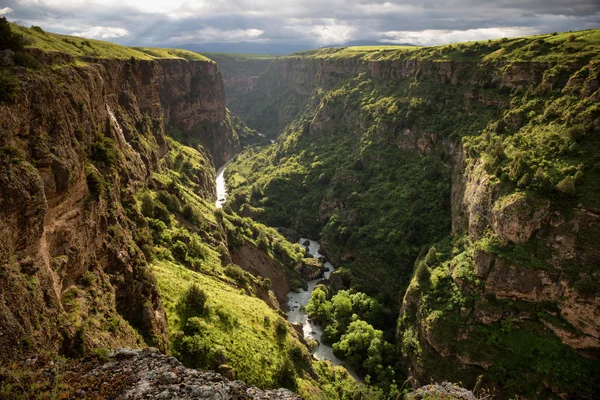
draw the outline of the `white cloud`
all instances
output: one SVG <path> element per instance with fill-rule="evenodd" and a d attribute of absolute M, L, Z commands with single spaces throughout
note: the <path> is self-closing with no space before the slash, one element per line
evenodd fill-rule
<path fill-rule="evenodd" d="M 121 37 L 125 36 L 129 34 L 128 30 L 122 28 L 112 27 L 98 26 L 94 26 L 78 32 L 72 32 L 71 34 L 75 36 L 79 36 L 88 38 L 101 39 L 108 39 Z"/>
<path fill-rule="evenodd" d="M 450 43 L 492 39 L 506 37 L 524 36 L 537 33 L 534 28 L 520 27 L 504 27 L 500 28 L 485 28 L 462 30 L 435 30 L 413 31 L 390 31 L 382 33 L 382 39 L 387 42 L 400 43 L 409 43 L 419 45 L 434 45 Z"/>
<path fill-rule="evenodd" d="M 9 14 L 13 12 L 13 9 L 9 7 L 5 7 L 5 8 L 0 9 L 0 15 L 5 15 Z"/>
<path fill-rule="evenodd" d="M 265 31 L 257 29 L 242 29 L 230 30 L 216 29 L 211 27 L 207 27 L 193 32 L 187 32 L 184 34 L 178 36 L 174 36 L 170 38 L 173 42 L 180 43 L 198 43 L 221 42 L 256 41 L 263 32 Z"/>

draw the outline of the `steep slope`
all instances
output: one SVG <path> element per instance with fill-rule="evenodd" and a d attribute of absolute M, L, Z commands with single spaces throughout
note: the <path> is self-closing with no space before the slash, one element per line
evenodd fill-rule
<path fill-rule="evenodd" d="M 215 150 L 215 160 L 224 160 L 233 153 L 235 133 L 227 127 L 223 87 L 216 65 L 209 61 L 187 61 L 183 59 L 147 60 L 108 58 L 79 61 L 64 53 L 43 52 L 33 48 L 29 52 L 41 62 L 37 69 L 13 67 L 3 72 L 16 76 L 21 90 L 15 103 L 2 105 L 0 109 L 0 139 L 2 146 L 2 245 L 3 288 L 2 305 L 2 355 L 7 358 L 27 349 L 55 348 L 63 343 L 72 351 L 71 341 L 95 341 L 94 345 L 139 344 L 142 340 L 129 326 L 133 326 L 151 343 L 163 349 L 168 348 L 166 319 L 144 257 L 136 244 L 136 230 L 124 207 L 136 191 L 149 184 L 152 173 L 159 170 L 159 160 L 169 151 L 164 135 L 164 123 L 188 129 L 199 124 L 206 126 L 207 136 L 200 139 Z M 207 168 L 198 176 L 205 196 L 214 196 L 211 171 Z M 104 289 L 94 294 L 79 291 L 87 277 L 94 277 Z M 106 321 L 125 322 L 130 322 L 113 335 L 102 330 Z M 97 334 L 85 335 L 88 324 Z M 66 316 L 66 310 L 79 315 Z"/>
<path fill-rule="evenodd" d="M 342 355 L 347 349 L 349 333 L 357 328 L 340 317 L 343 287 L 365 292 L 389 309 L 400 308 L 397 331 L 394 323 L 355 307 L 356 316 L 391 336 L 395 331 L 401 365 L 416 386 L 432 379 L 460 380 L 468 386 L 486 387 L 498 396 L 573 397 L 592 398 L 598 396 L 598 383 L 599 294 L 597 290 L 600 202 L 598 197 L 599 65 L 599 31 L 589 31 L 416 49 L 391 50 L 325 49 L 280 58 L 260 77 L 239 113 L 251 127 L 273 135 L 282 130 L 276 144 L 239 155 L 228 168 L 227 180 L 231 191 L 229 207 L 271 225 L 291 227 L 305 234 L 319 235 L 328 255 L 342 267 L 339 279 L 332 280 L 313 303 L 313 315 L 325 324 Z M 358 362 L 367 360 L 367 351 Z"/>
<path fill-rule="evenodd" d="M 0 84 L 0 322 L 0 374 L 1 398 L 53 398 L 76 390 L 72 383 L 97 391 L 93 382 L 75 366 L 65 372 L 61 367 L 76 364 L 60 359 L 92 356 L 94 363 L 101 362 L 110 348 L 155 346 L 178 357 L 186 366 L 217 370 L 229 378 L 237 377 L 262 388 L 288 386 L 308 398 L 335 398 L 371 390 L 358 385 L 344 370 L 312 359 L 303 339 L 282 317 L 280 306 L 291 283 L 301 281 L 294 268 L 304 258 L 304 251 L 264 225 L 215 209 L 215 168 L 225 163 L 254 133 L 226 110 L 223 83 L 215 63 L 197 54 L 161 49 L 134 49 L 12 26 L 26 37 L 27 48 L 19 36 L 12 37 L 11 48 L 2 50 Z M 112 377 L 105 389 L 117 396 L 124 387 L 118 377 Z M 0 29 L 9 25 L 0 18 Z M 54 379 L 46 379 L 49 368 Z M 67 380 L 59 385 L 59 375 Z"/>

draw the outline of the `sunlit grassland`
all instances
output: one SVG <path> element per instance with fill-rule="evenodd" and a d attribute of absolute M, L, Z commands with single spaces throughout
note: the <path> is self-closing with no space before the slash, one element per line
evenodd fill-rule
<path fill-rule="evenodd" d="M 184 59 L 192 61 L 211 61 L 210 59 L 198 53 L 180 49 L 150 48 L 121 46 L 116 44 L 104 41 L 92 39 L 87 39 L 74 36 L 64 35 L 47 32 L 37 29 L 28 28 L 12 23 L 11 24 L 11 29 L 23 35 L 29 45 L 27 47 L 37 48 L 47 52 L 61 52 L 76 57 L 116 58 L 121 59 L 128 59 L 132 57 L 142 60 L 163 59 Z"/>

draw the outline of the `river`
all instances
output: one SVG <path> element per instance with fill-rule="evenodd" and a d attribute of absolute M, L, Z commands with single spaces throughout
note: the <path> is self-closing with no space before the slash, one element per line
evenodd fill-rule
<path fill-rule="evenodd" d="M 307 282 L 308 289 L 288 293 L 288 320 L 293 323 L 301 323 L 305 340 L 314 339 L 319 343 L 317 347 L 313 352 L 314 357 L 319 360 L 329 360 L 333 365 L 344 366 L 352 377 L 360 381 L 360 377 L 341 360 L 335 356 L 331 347 L 322 343 L 322 337 L 323 331 L 320 326 L 309 320 L 308 315 L 304 310 L 310 299 L 313 291 L 322 278 L 318 278 Z M 217 199 L 215 204 L 216 208 L 221 208 L 227 199 L 227 194 L 224 176 L 225 168 L 224 166 L 217 171 L 216 184 Z M 316 241 L 305 238 L 301 238 L 299 244 L 309 241 L 308 252 L 316 258 L 323 257 L 319 252 L 320 248 L 320 244 Z M 334 271 L 333 265 L 328 261 L 324 264 L 327 270 L 324 274 L 324 278 L 328 278 L 330 274 Z"/>
<path fill-rule="evenodd" d="M 216 185 L 217 199 L 215 203 L 216 209 L 220 209 L 226 201 L 227 194 L 224 174 L 225 172 L 225 166 L 223 166 L 217 170 L 216 181 Z"/>
<path fill-rule="evenodd" d="M 322 339 L 323 331 L 321 327 L 309 319 L 307 314 L 304 310 L 310 299 L 313 291 L 322 278 L 318 278 L 307 282 L 308 289 L 297 292 L 288 292 L 288 320 L 293 323 L 301 323 L 305 340 L 312 339 L 316 340 L 320 344 L 313 352 L 314 357 L 319 360 L 329 360 L 333 365 L 344 366 L 350 374 L 357 380 L 361 380 L 356 373 L 352 370 L 341 360 L 335 356 L 331 347 L 322 343 Z M 319 252 L 320 248 L 320 244 L 316 241 L 305 238 L 301 238 L 299 243 L 302 244 L 309 240 L 308 252 L 316 258 L 323 257 Z M 324 278 L 328 278 L 330 274 L 334 271 L 333 265 L 327 260 L 324 265 L 328 269 L 324 274 Z"/>

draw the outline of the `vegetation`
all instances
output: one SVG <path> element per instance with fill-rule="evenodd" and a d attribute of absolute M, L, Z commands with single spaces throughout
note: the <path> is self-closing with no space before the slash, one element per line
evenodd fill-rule
<path fill-rule="evenodd" d="M 194 61 L 211 61 L 207 57 L 195 52 L 179 49 L 146 48 L 140 47 L 127 47 L 99 40 L 79 38 L 79 37 L 49 33 L 38 27 L 27 28 L 13 23 L 7 23 L 4 17 L 0 20 L 0 50 L 17 46 L 21 48 L 34 48 L 49 52 L 58 52 L 77 57 L 111 58 L 149 60 L 153 59 L 176 58 Z M 8 30 L 11 34 L 7 35 Z"/>
<path fill-rule="evenodd" d="M 581 296 L 594 296 L 595 260 L 584 257 L 576 262 L 561 257 L 549 243 L 549 225 L 521 244 L 489 231 L 495 229 L 486 219 L 466 221 L 457 202 L 455 215 L 451 215 L 450 170 L 471 180 L 467 187 L 492 193 L 488 212 L 498 218 L 530 218 L 549 209 L 568 220 L 586 209 L 593 213 L 600 211 L 597 134 L 600 118 L 597 96 L 600 38 L 598 29 L 578 32 L 417 48 L 387 49 L 321 49 L 295 54 L 274 62 L 261 79 L 265 82 L 240 102 L 239 113 L 250 126 L 278 137 L 274 145 L 248 150 L 229 164 L 226 177 L 230 195 L 226 208 L 252 216 L 268 225 L 289 227 L 308 237 L 319 237 L 328 255 L 343 268 L 343 284 L 351 292 L 316 289 L 307 311 L 325 327 L 325 337 L 342 357 L 379 382 L 391 379 L 380 372 L 395 366 L 376 356 L 386 341 L 399 347 L 403 360 L 415 361 L 438 377 L 474 385 L 481 371 L 472 366 L 459 373 L 452 360 L 425 344 L 424 334 L 450 354 L 486 363 L 486 382 L 501 382 L 506 395 L 538 395 L 545 382 L 553 382 L 561 390 L 588 398 L 597 395 L 598 388 L 584 385 L 598 365 L 579 356 L 544 327 L 549 324 L 577 335 L 582 333 L 560 317 L 560 302 L 536 302 L 534 307 L 504 301 L 497 321 L 484 325 L 474 317 L 479 308 L 492 307 L 493 290 L 474 274 L 474 251 L 482 251 L 495 259 L 526 270 L 560 271 Z M 277 68 L 292 61 L 311 63 L 316 59 L 322 64 L 321 75 L 301 89 L 280 81 L 270 87 L 268 79 L 281 79 Z M 392 321 L 404 298 L 404 314 L 399 317 L 399 343 L 395 343 L 394 322 L 373 320 L 352 309 L 352 296 L 365 296 L 379 303 Z M 395 60 L 433 61 L 419 69 L 396 71 L 402 79 L 378 78 L 388 69 L 406 68 Z M 599 247 L 595 227 L 586 227 L 586 235 L 578 240 L 577 246 Z M 560 356 L 570 360 L 572 368 L 556 361 Z M 450 238 L 450 222 L 455 222 L 456 237 Z M 335 66 L 343 58 L 346 74 Z M 520 342 L 527 343 L 534 353 L 519 347 Z M 309 96 L 299 93 L 315 84 Z M 375 345 L 364 347 L 357 337 Z M 358 70 L 377 71 L 357 75 Z"/>

